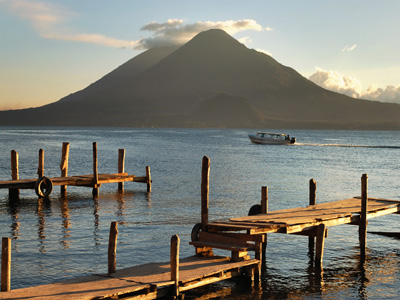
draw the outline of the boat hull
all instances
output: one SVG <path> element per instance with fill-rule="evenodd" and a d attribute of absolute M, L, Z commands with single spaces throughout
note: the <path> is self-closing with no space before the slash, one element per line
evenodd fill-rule
<path fill-rule="evenodd" d="M 290 140 L 283 140 L 264 138 L 257 137 L 254 135 L 248 135 L 251 142 L 255 144 L 272 145 L 287 145 L 294 144 L 294 141 Z"/>

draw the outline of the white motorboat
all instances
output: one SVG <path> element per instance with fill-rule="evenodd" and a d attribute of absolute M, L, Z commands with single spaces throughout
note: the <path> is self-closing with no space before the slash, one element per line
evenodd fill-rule
<path fill-rule="evenodd" d="M 248 135 L 252 143 L 258 144 L 277 145 L 293 144 L 297 141 L 295 137 L 289 138 L 291 137 L 287 134 L 276 133 L 266 132 L 257 132 L 256 135 Z"/>

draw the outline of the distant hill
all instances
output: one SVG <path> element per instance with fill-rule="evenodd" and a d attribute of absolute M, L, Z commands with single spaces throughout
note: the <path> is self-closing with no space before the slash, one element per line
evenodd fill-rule
<path fill-rule="evenodd" d="M 393 129 L 400 130 L 400 105 L 357 99 L 323 89 L 305 78 L 293 69 L 282 65 L 268 55 L 248 48 L 222 30 L 214 29 L 200 33 L 182 47 L 151 49 L 137 56 L 82 90 L 67 96 L 56 102 L 37 108 L 0 112 L 0 125 L 58 125 L 97 126 L 157 126 L 180 127 L 226 127 L 356 129 Z"/>

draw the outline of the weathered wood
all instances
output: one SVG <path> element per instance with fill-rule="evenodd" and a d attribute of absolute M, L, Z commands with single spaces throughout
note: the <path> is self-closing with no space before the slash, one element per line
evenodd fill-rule
<path fill-rule="evenodd" d="M 365 256 L 365 253 L 367 241 L 367 225 L 368 203 L 368 176 L 367 174 L 363 174 L 361 180 L 361 208 L 360 219 L 359 232 L 360 250 L 361 256 Z"/>
<path fill-rule="evenodd" d="M 44 151 L 45 150 L 41 149 L 39 151 L 39 159 L 38 168 L 37 175 L 38 173 L 38 178 L 40 178 L 44 176 Z"/>
<path fill-rule="evenodd" d="M 69 153 L 70 145 L 68 142 L 64 142 L 62 146 L 62 152 L 60 166 L 61 173 L 61 177 L 67 177 L 68 175 L 68 167 Z M 65 185 L 61 185 L 60 191 L 62 195 L 65 195 L 67 190 L 67 186 Z"/>
<path fill-rule="evenodd" d="M 18 153 L 14 150 L 12 150 L 11 153 L 11 176 L 12 180 L 18 180 L 19 178 L 19 157 Z M 19 189 L 9 189 L 9 194 L 10 198 L 18 197 L 19 195 Z"/>
<path fill-rule="evenodd" d="M 98 171 L 98 164 L 97 147 L 97 143 L 95 142 L 93 142 L 93 190 L 92 192 L 93 196 L 98 196 L 99 190 Z"/>
<path fill-rule="evenodd" d="M 268 188 L 267 186 L 263 186 L 261 192 L 261 213 L 264 214 L 268 213 Z"/>
<path fill-rule="evenodd" d="M 310 179 L 309 184 L 309 205 L 316 205 L 316 182 L 314 179 Z M 315 245 L 315 237 L 313 236 L 309 236 L 308 241 L 309 252 L 311 256 L 313 256 Z"/>
<path fill-rule="evenodd" d="M 22 299 L 60 300 L 81 299 L 134 299 L 154 299 L 158 297 L 167 296 L 175 286 L 175 282 L 171 280 L 171 275 L 168 271 L 170 267 L 170 261 L 161 263 L 151 263 L 122 269 L 110 275 L 106 274 L 92 275 L 40 286 L 18 289 L 0 295 L 0 297 L 11 300 Z M 179 270 L 180 291 L 185 291 L 211 283 L 220 281 L 243 274 L 245 268 L 253 269 L 259 261 L 253 260 L 237 262 L 232 262 L 229 258 L 216 256 L 210 257 L 201 257 L 193 256 L 179 260 L 180 272 Z"/>
<path fill-rule="evenodd" d="M 268 213 L 268 188 L 267 186 L 263 186 L 261 192 L 261 213 L 266 214 Z M 267 240 L 267 234 L 264 235 L 264 240 L 262 243 L 261 257 L 260 258 L 262 262 L 262 267 L 265 267 L 266 265 L 266 260 Z"/>
<path fill-rule="evenodd" d="M 209 205 L 209 186 L 210 164 L 210 159 L 206 156 L 204 156 L 202 162 L 202 169 L 201 190 L 201 222 L 204 230 L 208 223 Z"/>
<path fill-rule="evenodd" d="M 116 271 L 116 267 L 117 263 L 116 260 L 117 242 L 118 232 L 118 223 L 116 222 L 111 222 L 110 229 L 109 237 L 108 254 L 108 274 L 115 273 Z"/>
<path fill-rule="evenodd" d="M 325 224 L 320 224 L 317 229 L 316 242 L 316 249 L 315 260 L 316 266 L 321 266 L 322 264 L 323 257 L 324 251 L 324 245 L 326 233 L 326 229 L 327 231 Z"/>
<path fill-rule="evenodd" d="M 151 177 L 150 166 L 146 166 L 146 178 L 147 188 L 147 192 L 151 192 L 151 187 L 152 181 Z"/>
<path fill-rule="evenodd" d="M 1 292 L 6 292 L 11 290 L 11 238 L 2 237 L 2 242 L 1 263 Z"/>
<path fill-rule="evenodd" d="M 171 279 L 174 283 L 173 292 L 173 296 L 176 297 L 179 295 L 179 259 L 180 243 L 180 239 L 178 235 L 175 235 L 171 237 L 171 244 L 170 257 Z"/>
<path fill-rule="evenodd" d="M 119 149 L 118 154 L 118 173 L 124 173 L 125 163 L 125 149 Z M 123 191 L 124 190 L 124 186 L 123 182 L 119 182 L 118 185 L 118 189 L 119 191 Z"/>

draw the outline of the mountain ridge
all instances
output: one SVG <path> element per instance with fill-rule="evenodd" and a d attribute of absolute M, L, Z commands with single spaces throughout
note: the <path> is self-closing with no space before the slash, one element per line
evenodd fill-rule
<path fill-rule="evenodd" d="M 198 34 L 191 40 L 180 47 L 148 50 L 140 54 L 101 78 L 86 88 L 42 107 L 24 110 L 0 112 L 0 125 L 48 125 L 109 126 L 213 127 L 278 127 L 313 128 L 400 129 L 400 105 L 356 99 L 323 89 L 302 76 L 295 70 L 281 64 L 266 54 L 248 48 L 222 30 L 212 29 Z M 243 109 L 243 116 L 236 113 Z M 222 111 L 223 106 L 230 108 Z"/>

